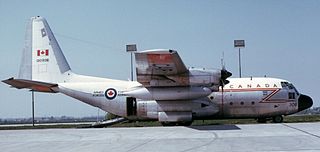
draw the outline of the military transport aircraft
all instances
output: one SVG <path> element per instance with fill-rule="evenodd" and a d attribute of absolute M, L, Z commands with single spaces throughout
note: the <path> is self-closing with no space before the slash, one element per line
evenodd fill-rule
<path fill-rule="evenodd" d="M 135 53 L 136 61 L 136 65 L 137 81 L 126 81 L 80 75 L 73 73 L 54 36 L 47 22 L 43 17 L 38 16 L 31 18 L 27 26 L 26 38 L 24 50 L 18 78 L 12 78 L 2 81 L 14 87 L 20 89 L 26 88 L 34 91 L 52 93 L 62 93 L 69 96 L 113 114 L 123 117 L 130 120 L 156 120 L 160 122 L 164 125 L 190 125 L 194 119 L 237 118 L 256 118 L 261 122 L 265 121 L 270 118 L 273 118 L 274 122 L 282 122 L 282 115 L 292 114 L 312 106 L 312 99 L 305 95 L 300 94 L 291 83 L 285 80 L 270 78 L 231 78 L 227 80 L 232 74 L 223 68 L 218 70 L 191 68 L 187 68 L 184 64 L 176 51 L 168 49 L 162 49 L 141 51 Z"/>

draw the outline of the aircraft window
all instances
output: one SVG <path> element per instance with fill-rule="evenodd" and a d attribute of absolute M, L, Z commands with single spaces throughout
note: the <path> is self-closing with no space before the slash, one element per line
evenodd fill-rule
<path fill-rule="evenodd" d="M 297 94 L 298 96 L 299 94 L 298 90 L 294 87 L 294 89 Z"/>
<path fill-rule="evenodd" d="M 288 88 L 291 89 L 293 89 L 294 88 L 292 84 L 288 84 Z"/>
<path fill-rule="evenodd" d="M 299 94 L 299 93 L 297 89 L 295 88 L 293 84 L 289 84 L 288 87 L 289 85 L 289 89 L 293 89 L 297 94 L 298 96 Z"/>
<path fill-rule="evenodd" d="M 281 82 L 282 89 L 283 88 L 284 88 L 288 86 L 288 82 Z"/>
<path fill-rule="evenodd" d="M 288 96 L 289 94 L 289 99 L 295 99 L 295 93 L 289 92 L 289 93 Z"/>
<path fill-rule="evenodd" d="M 239 103 L 242 105 L 245 103 L 243 102 Z"/>
<path fill-rule="evenodd" d="M 267 95 L 269 93 L 267 91 L 263 91 L 263 95 Z"/>
<path fill-rule="evenodd" d="M 230 105 L 233 105 L 233 102 L 230 102 Z"/>
<path fill-rule="evenodd" d="M 256 103 L 253 101 L 250 103 L 253 105 Z"/>
<path fill-rule="evenodd" d="M 293 89 L 296 93 L 298 96 L 299 94 L 299 93 L 296 88 L 295 88 L 293 84 L 286 82 L 281 82 L 282 89 L 283 88 L 287 88 L 291 90 Z"/>

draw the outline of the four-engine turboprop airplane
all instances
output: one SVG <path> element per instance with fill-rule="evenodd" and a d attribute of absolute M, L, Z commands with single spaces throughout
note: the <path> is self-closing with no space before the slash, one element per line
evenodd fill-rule
<path fill-rule="evenodd" d="M 225 69 L 217 70 L 187 68 L 184 64 L 176 51 L 167 49 L 149 50 L 135 53 L 136 63 L 137 81 L 126 81 L 80 75 L 73 73 L 56 40 L 46 20 L 42 17 L 37 16 L 30 19 L 27 28 L 25 46 L 19 73 L 18 78 L 12 78 L 2 81 L 14 87 L 20 89 L 24 88 L 39 92 L 58 93 L 62 93 L 69 96 L 113 114 L 132 120 L 156 120 L 165 125 L 190 125 L 194 119 L 235 118 L 259 118 L 260 121 L 264 121 L 268 118 L 272 118 L 276 122 L 282 122 L 282 115 L 292 114 L 312 106 L 312 100 L 310 97 L 300 94 L 291 83 L 285 80 L 270 78 L 231 78 L 227 80 L 232 74 Z"/>

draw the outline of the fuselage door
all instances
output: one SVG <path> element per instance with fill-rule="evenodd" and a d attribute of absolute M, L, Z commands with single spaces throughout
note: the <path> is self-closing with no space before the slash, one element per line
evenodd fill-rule
<path fill-rule="evenodd" d="M 131 97 L 127 97 L 126 99 L 127 109 L 127 116 L 136 116 L 137 112 L 137 105 L 136 98 Z"/>

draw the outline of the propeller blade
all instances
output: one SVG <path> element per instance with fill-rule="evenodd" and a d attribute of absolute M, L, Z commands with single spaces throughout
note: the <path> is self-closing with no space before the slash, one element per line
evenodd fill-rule
<path fill-rule="evenodd" d="M 232 76 L 232 73 L 226 70 L 227 69 L 222 69 L 221 72 L 220 85 L 223 86 L 226 84 L 230 83 L 228 82 L 230 81 L 226 80 L 228 77 Z"/>

